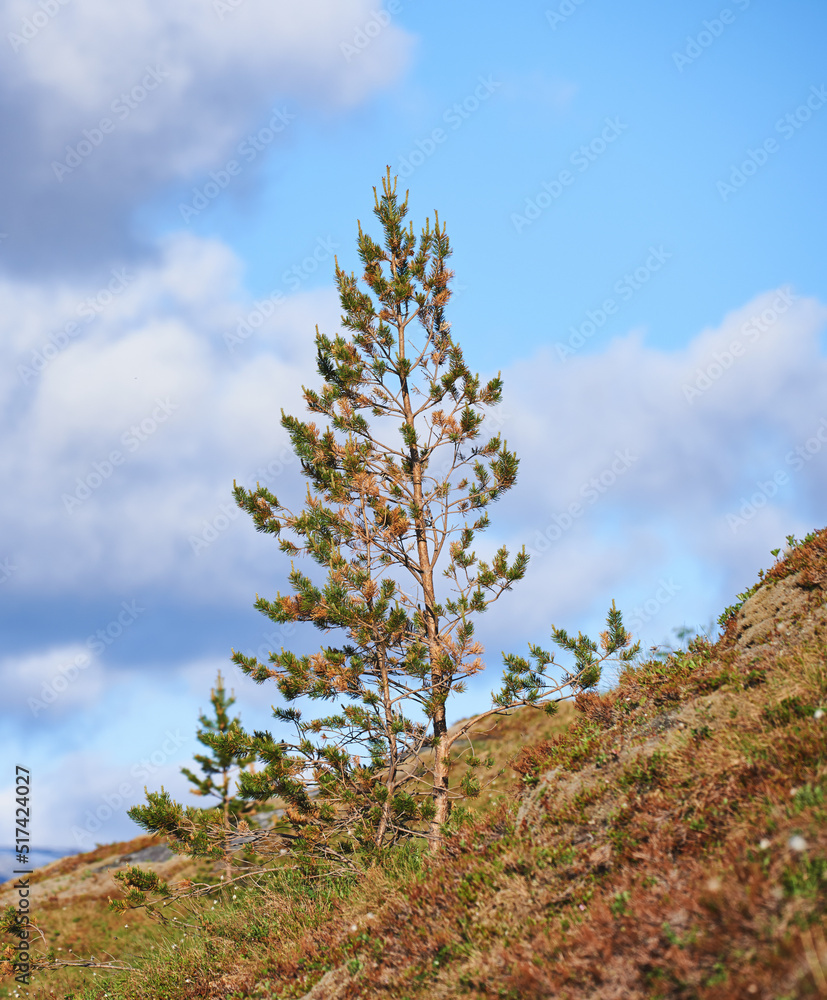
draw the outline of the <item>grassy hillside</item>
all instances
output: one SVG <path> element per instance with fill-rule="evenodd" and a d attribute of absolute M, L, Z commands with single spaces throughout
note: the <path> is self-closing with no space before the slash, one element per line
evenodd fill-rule
<path fill-rule="evenodd" d="M 827 995 L 827 529 L 789 550 L 744 597 L 716 644 L 696 638 L 688 650 L 628 668 L 608 695 L 580 695 L 568 726 L 557 732 L 532 732 L 528 712 L 506 722 L 487 739 L 513 761 L 512 779 L 495 787 L 473 820 L 452 834 L 436 860 L 409 849 L 361 878 L 307 884 L 286 869 L 248 888 L 231 887 L 203 900 L 178 904 L 177 921 L 151 931 L 145 914 L 117 917 L 107 932 L 138 919 L 145 938 L 128 941 L 138 972 L 91 979 L 76 998 L 183 998 L 253 997 L 352 1000 L 356 998 L 646 998 L 801 998 Z M 38 913 L 48 943 L 53 945 L 58 910 L 45 897 Z M 106 945 L 116 958 L 126 955 L 124 939 Z M 45 988 L 53 972 L 34 979 Z"/>

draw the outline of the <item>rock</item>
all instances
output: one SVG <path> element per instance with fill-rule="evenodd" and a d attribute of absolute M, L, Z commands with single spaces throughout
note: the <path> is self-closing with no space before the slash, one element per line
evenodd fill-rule
<path fill-rule="evenodd" d="M 346 987 L 351 979 L 346 968 L 342 966 L 327 973 L 323 977 L 310 991 L 300 998 L 300 1000 L 339 1000 L 345 996 Z"/>

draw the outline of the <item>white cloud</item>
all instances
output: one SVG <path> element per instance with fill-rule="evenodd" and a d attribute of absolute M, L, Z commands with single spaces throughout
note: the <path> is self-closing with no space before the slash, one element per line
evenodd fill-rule
<path fill-rule="evenodd" d="M 47 767 L 30 767 L 34 778 L 31 802 L 32 816 L 31 830 L 36 831 L 36 848 L 60 847 L 69 850 L 90 850 L 97 844 L 138 837 L 143 831 L 125 814 L 128 808 L 145 803 L 144 785 L 152 791 L 159 791 L 162 785 L 180 800 L 187 800 L 187 781 L 180 773 L 180 767 L 189 765 L 194 739 L 182 743 L 183 732 L 172 729 L 167 733 L 159 733 L 155 745 L 141 747 L 130 764 L 115 763 L 97 753 L 80 750 L 63 753 Z M 14 793 L 12 786 L 0 790 L 0 804 L 11 805 Z M 123 737 L 114 725 L 108 736 L 121 743 Z M 2 830 L 11 844 L 14 832 Z M 13 815 L 13 810 L 7 810 L 5 815 Z"/>
<path fill-rule="evenodd" d="M 90 323 L 82 326 L 36 375 L 33 354 L 47 344 L 56 319 L 47 288 L 25 287 L 19 297 L 0 285 L 0 296 L 16 304 L 2 323 L 27 329 L 25 350 L 17 355 L 4 339 L 7 367 L 22 372 L 16 384 L 6 381 L 6 449 L 0 476 L 9 485 L 1 504 L 7 530 L 27 556 L 16 582 L 22 586 L 135 587 L 149 581 L 169 586 L 201 580 L 196 589 L 213 587 L 212 575 L 228 568 L 213 561 L 220 546 L 196 559 L 188 539 L 220 516 L 223 503 L 240 516 L 231 526 L 236 533 L 244 522 L 230 495 L 233 479 L 254 481 L 260 468 L 277 478 L 291 458 L 279 411 L 302 413 L 301 384 L 314 380 L 314 324 L 330 331 L 338 327 L 337 297 L 332 290 L 299 293 L 286 299 L 252 337 L 230 353 L 223 336 L 252 306 L 237 284 L 238 263 L 214 242 L 184 236 L 170 240 L 160 263 L 137 271 L 128 287 Z M 82 302 L 84 292 L 63 290 L 63 301 Z M 301 492 L 294 476 L 287 496 Z M 225 560 L 238 558 L 227 544 Z"/>
<path fill-rule="evenodd" d="M 193 758 L 205 749 L 196 739 L 199 714 L 211 715 L 210 694 L 219 668 L 237 700 L 230 713 L 239 716 L 249 729 L 273 725 L 269 705 L 274 695 L 261 699 L 261 689 L 231 663 L 205 659 L 185 662 L 159 676 L 146 662 L 128 669 L 108 669 L 106 654 L 97 658 L 72 691 L 40 713 L 35 722 L 23 726 L 26 701 L 78 655 L 88 651 L 81 644 L 4 660 L 0 665 L 0 681 L 15 712 L 6 740 L 7 758 L 24 764 L 34 777 L 32 828 L 37 831 L 37 847 L 89 849 L 96 844 L 137 836 L 141 831 L 126 815 L 127 808 L 145 802 L 144 787 L 153 792 L 164 788 L 186 805 L 205 804 L 190 794 L 190 784 L 180 772 L 182 765 L 198 770 Z M 12 844 L 14 837 L 6 817 L 13 817 L 13 808 L 0 815 L 0 844 Z M 14 802 L 13 783 L 0 788 L 0 807 Z"/>
<path fill-rule="evenodd" d="M 126 7 L 115 8 L 101 0 L 70 0 L 29 40 L 21 30 L 33 7 L 24 0 L 10 0 L 2 14 L 3 35 L 21 37 L 23 43 L 8 39 L 14 53 L 4 61 L 7 76 L 19 87 L 26 81 L 58 101 L 42 111 L 50 127 L 57 130 L 66 109 L 92 116 L 137 82 L 156 61 L 168 72 L 164 101 L 152 106 L 149 117 L 156 126 L 164 116 L 183 106 L 196 107 L 219 127 L 215 142 L 234 129 L 229 106 L 241 96 L 229 98 L 219 85 L 232 80 L 235 89 L 264 98 L 276 92 L 305 95 L 332 106 L 350 105 L 363 99 L 372 89 L 394 79 L 406 63 L 412 39 L 398 26 L 390 22 L 356 58 L 348 59 L 339 46 L 372 18 L 373 6 L 365 0 L 317 0 L 305 4 L 244 0 L 229 14 L 199 0 L 140 0 Z M 132 122 L 127 128 L 146 132 L 148 126 Z"/>
<path fill-rule="evenodd" d="M 796 299 L 760 331 L 752 323 L 764 313 L 770 317 L 779 293 L 769 291 L 726 316 L 718 328 L 702 331 L 684 350 L 667 353 L 647 348 L 638 332 L 613 341 L 604 352 L 557 362 L 547 353 L 510 369 L 507 385 L 513 395 L 513 418 L 506 429 L 510 439 L 525 441 L 530 457 L 525 471 L 530 478 L 529 494 L 559 506 L 578 499 L 577 488 L 610 464 L 614 450 L 630 449 L 637 458 L 634 468 L 618 478 L 616 494 L 628 503 L 677 512 L 716 507 L 750 475 L 745 458 L 756 458 L 760 468 L 773 461 L 772 441 L 789 442 L 791 447 L 808 436 L 815 415 L 823 408 L 821 391 L 827 366 L 818 344 L 827 318 L 827 309 L 812 299 Z M 731 355 L 736 343 L 740 354 Z"/>
<path fill-rule="evenodd" d="M 134 206 L 172 182 L 201 181 L 234 156 L 249 173 L 273 150 L 292 144 L 303 123 L 318 115 L 343 115 L 398 79 L 408 68 L 414 39 L 391 19 L 352 59 L 339 48 L 375 17 L 369 0 L 316 0 L 300 4 L 277 0 L 244 0 L 224 16 L 208 0 L 140 0 L 118 8 L 101 0 L 55 0 L 34 7 L 26 0 L 10 0 L 0 11 L 0 33 L 7 48 L 0 65 L 0 125 L 16 137 L 0 167 L 0 184 L 10 193 L 3 222 L 14 251 L 8 266 L 42 273 L 46 266 L 68 269 L 137 252 L 129 218 Z M 271 120 L 275 110 L 282 117 L 249 161 L 239 154 L 240 143 Z"/>
<path fill-rule="evenodd" d="M 21 656 L 6 657 L 0 660 L 0 685 L 4 692 L 4 707 L 15 712 L 21 722 L 25 719 L 34 720 L 43 717 L 60 717 L 98 700 L 106 687 L 101 663 L 86 645 L 73 643 L 40 652 L 34 652 Z"/>

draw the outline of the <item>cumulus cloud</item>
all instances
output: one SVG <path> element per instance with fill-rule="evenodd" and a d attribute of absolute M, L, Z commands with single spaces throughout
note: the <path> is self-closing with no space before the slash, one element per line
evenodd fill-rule
<path fill-rule="evenodd" d="M 0 12 L 0 32 L 8 49 L 0 63 L 0 121 L 5 135 L 15 136 L 0 167 L 0 183 L 9 196 L 1 228 L 9 235 L 3 246 L 7 268 L 25 272 L 86 267 L 137 250 L 128 222 L 134 205 L 169 184 L 197 177 L 225 162 L 249 133 L 265 125 L 277 110 L 285 127 L 269 138 L 268 150 L 289 142 L 304 117 L 344 113 L 398 77 L 408 65 L 413 39 L 390 19 L 352 59 L 341 50 L 374 17 L 369 0 L 316 0 L 304 4 L 255 0 L 221 4 L 189 0 L 142 0 L 119 9 L 99 0 L 50 0 L 33 9 L 28 0 L 10 0 Z M 264 152 L 252 148 L 251 159 L 241 163 L 261 162 Z"/>
<path fill-rule="evenodd" d="M 144 787 L 158 791 L 162 786 L 180 800 L 187 801 L 187 781 L 180 773 L 180 767 L 191 763 L 192 741 L 190 734 L 171 728 L 166 733 L 160 733 L 153 747 L 142 747 L 131 764 L 114 763 L 99 754 L 78 750 L 63 753 L 48 766 L 37 769 L 32 802 L 32 829 L 37 831 L 37 848 L 57 847 L 72 851 L 90 851 L 96 844 L 131 839 L 143 832 L 126 814 L 126 810 L 145 801 Z M 0 790 L 0 804 L 13 805 L 13 786 Z M 113 728 L 108 735 L 116 744 L 124 738 Z M 13 841 L 13 831 L 8 830 L 8 842 Z"/>
<path fill-rule="evenodd" d="M 301 386 L 314 378 L 313 332 L 316 322 L 329 331 L 338 328 L 338 301 L 333 289 L 293 294 L 268 310 L 254 336 L 229 349 L 224 337 L 255 309 L 237 284 L 238 262 L 222 244 L 185 235 L 169 240 L 159 263 L 134 270 L 127 285 L 88 320 L 80 320 L 70 334 L 45 288 L 0 286 L 0 299 L 10 306 L 2 323 L 17 335 L 4 340 L 5 449 L 0 475 L 10 485 L 1 503 L 6 526 L 28 558 L 12 582 L 20 588 L 82 586 L 102 594 L 110 586 L 137 588 L 148 582 L 180 586 L 200 580 L 196 593 L 214 586 L 212 575 L 228 568 L 211 560 L 222 547 L 210 545 L 228 526 L 242 539 L 230 548 L 243 562 L 255 533 L 248 531 L 230 495 L 233 478 L 250 485 L 260 478 L 273 486 L 290 463 L 297 468 L 280 423 L 280 411 L 302 412 Z M 58 297 L 75 320 L 85 291 L 63 287 Z M 283 477 L 288 496 L 300 494 L 299 476 Z"/>
<path fill-rule="evenodd" d="M 75 643 L 21 656 L 7 657 L 0 660 L 0 684 L 4 692 L 4 709 L 30 720 L 39 720 L 46 712 L 51 719 L 62 717 L 98 699 L 105 688 L 103 670 L 92 649 L 85 645 Z"/>
<path fill-rule="evenodd" d="M 798 298 L 791 289 L 765 293 L 726 316 L 718 327 L 701 331 L 683 350 L 664 352 L 647 347 L 639 331 L 613 341 L 604 352 L 558 360 L 546 351 L 508 371 L 511 417 L 507 431 L 530 456 L 524 467 L 525 493 L 544 508 L 557 509 L 577 500 L 589 502 L 590 481 L 613 467 L 618 455 L 628 455 L 628 472 L 618 462 L 611 495 L 619 503 L 635 510 L 647 505 L 676 514 L 720 510 L 756 474 L 774 471 L 773 462 L 812 433 L 823 405 L 821 391 L 827 362 L 819 350 L 827 309 L 812 299 Z M 598 499 L 609 492 L 597 482 Z"/>

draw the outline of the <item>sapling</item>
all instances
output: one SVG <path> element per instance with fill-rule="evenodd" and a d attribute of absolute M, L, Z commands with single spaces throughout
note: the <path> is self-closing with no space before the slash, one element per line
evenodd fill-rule
<path fill-rule="evenodd" d="M 293 511 L 261 483 L 250 489 L 234 484 L 235 502 L 251 516 L 257 531 L 272 535 L 291 562 L 290 593 L 256 598 L 255 607 L 276 623 L 308 623 L 340 640 L 310 655 L 274 650 L 266 663 L 235 651 L 232 660 L 257 683 L 274 682 L 282 700 L 273 710 L 279 731 L 246 733 L 241 726 L 203 735 L 215 753 L 259 760 L 259 771 L 240 773 L 239 796 L 254 801 L 278 797 L 286 807 L 278 831 L 293 855 L 326 859 L 348 871 L 403 840 L 422 837 L 436 851 L 443 839 L 453 799 L 480 791 L 474 771 L 482 762 L 471 753 L 463 780 L 451 786 L 452 747 L 487 718 L 530 705 L 553 713 L 559 700 L 598 683 L 601 663 L 610 656 L 625 661 L 637 653 L 613 603 L 600 644 L 553 629 L 554 642 L 575 656 L 572 672 L 561 671 L 548 652 L 530 644 L 530 659 L 508 654 L 502 687 L 487 711 L 448 731 L 448 699 L 463 692 L 468 679 L 483 669 L 482 647 L 474 637 L 474 619 L 524 576 L 529 560 L 524 548 L 512 558 L 503 545 L 486 561 L 473 552 L 475 537 L 489 527 L 489 508 L 515 485 L 519 461 L 498 433 L 485 434 L 486 415 L 495 415 L 504 388 L 500 374 L 484 383 L 468 367 L 446 317 L 452 273 L 446 265 L 451 251 L 444 223 L 427 220 L 417 241 L 412 225 L 405 226 L 409 198 L 400 199 L 388 169 L 380 195 L 374 188 L 374 212 L 382 228 L 381 243 L 357 228 L 363 286 L 336 261 L 335 276 L 342 308 L 341 331 L 332 337 L 316 330 L 316 354 L 321 386 L 302 390 L 310 421 L 282 413 L 282 421 L 309 485 L 303 508 Z M 152 818 L 157 828 L 171 833 L 182 814 L 160 800 Z M 327 575 L 322 583 L 295 563 L 307 558 Z M 328 715 L 305 711 L 313 702 L 330 703 Z"/>
<path fill-rule="evenodd" d="M 305 843 L 342 856 L 357 851 L 378 851 L 402 838 L 425 835 L 438 848 L 454 794 L 449 783 L 452 745 L 485 717 L 530 704 L 552 707 L 563 691 L 595 684 L 600 671 L 595 647 L 560 630 L 554 637 L 576 654 L 577 672 L 562 679 L 548 676 L 553 657 L 533 646 L 534 666 L 517 656 L 506 657 L 507 674 L 491 709 L 449 735 L 446 704 L 484 664 L 472 621 L 525 575 L 528 558 L 523 548 L 513 559 L 502 546 L 489 562 L 478 559 L 472 548 L 476 535 L 489 527 L 488 508 L 515 485 L 519 460 L 497 433 L 483 437 L 485 416 L 502 402 L 501 376 L 483 382 L 468 367 L 446 319 L 452 274 L 446 263 L 451 252 L 444 224 L 427 220 L 417 243 L 413 226 L 405 227 L 408 197 L 400 201 L 388 170 L 380 196 L 374 188 L 374 212 L 383 230 L 381 243 L 359 228 L 357 245 L 366 290 L 336 262 L 336 281 L 343 311 L 340 335 L 316 334 L 317 366 L 323 385 L 303 390 L 307 409 L 320 423 L 282 414 L 282 421 L 309 484 L 304 509 L 291 511 L 265 486 L 233 488 L 237 503 L 250 514 L 258 531 L 274 535 L 286 557 L 308 557 L 328 573 L 322 586 L 293 564 L 289 579 L 293 593 L 256 599 L 256 607 L 276 623 L 311 623 L 324 633 L 342 632 L 342 643 L 309 655 L 273 651 L 267 664 L 236 651 L 233 661 L 258 683 L 274 680 L 285 704 L 273 711 L 277 722 L 294 726 L 295 739 L 260 731 L 249 738 L 237 732 L 214 741 L 239 753 L 256 753 L 264 768 L 241 777 L 241 793 L 257 799 L 279 795 L 288 805 L 287 817 Z M 623 652 L 629 640 L 615 611 L 607 655 Z M 332 714 L 306 717 L 298 703 L 309 700 L 334 703 Z M 473 792 L 479 785 L 467 774 L 460 791 Z"/>

